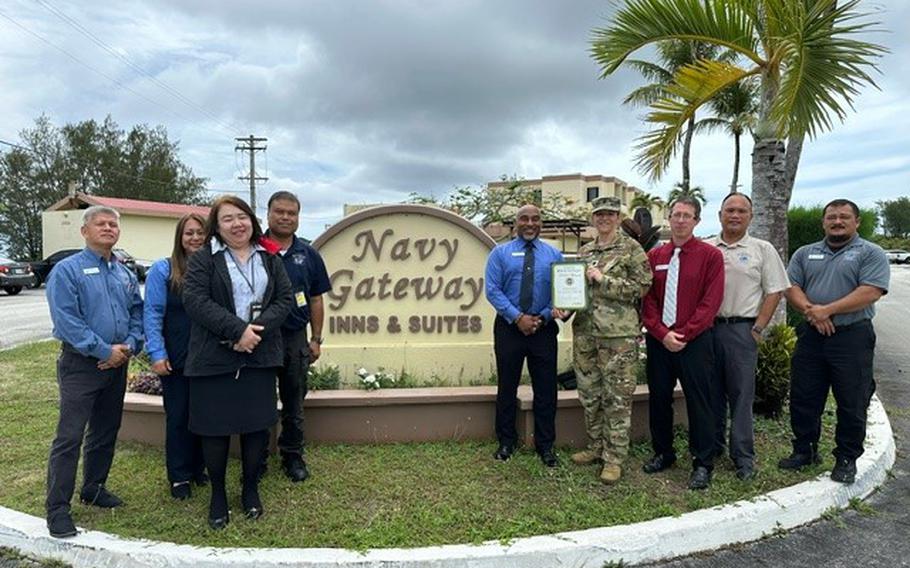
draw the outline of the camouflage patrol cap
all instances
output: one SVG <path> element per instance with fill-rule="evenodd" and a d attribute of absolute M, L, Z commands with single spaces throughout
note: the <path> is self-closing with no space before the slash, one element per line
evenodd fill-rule
<path fill-rule="evenodd" d="M 614 211 L 622 214 L 622 207 L 620 198 L 605 196 L 596 198 L 592 202 L 592 214 L 601 211 Z"/>

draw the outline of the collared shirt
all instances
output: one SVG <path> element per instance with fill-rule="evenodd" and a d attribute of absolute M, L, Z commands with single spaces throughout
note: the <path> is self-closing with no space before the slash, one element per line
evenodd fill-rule
<path fill-rule="evenodd" d="M 486 297 L 497 313 L 511 323 L 515 321 L 520 313 L 519 305 L 522 274 L 525 259 L 526 241 L 519 236 L 512 240 L 495 247 L 488 257 L 485 272 L 485 289 Z M 540 315 L 546 320 L 551 319 L 551 264 L 563 260 L 563 253 L 536 237 L 531 242 L 534 249 L 534 267 L 533 300 L 530 308 L 527 313 L 531 315 Z"/>
<path fill-rule="evenodd" d="M 287 331 L 297 331 L 305 328 L 310 320 L 310 303 L 312 297 L 321 295 L 331 290 L 331 283 L 323 260 L 319 253 L 302 239 L 294 236 L 291 247 L 280 252 L 284 265 L 290 281 L 295 300 L 293 308 L 281 328 Z"/>
<path fill-rule="evenodd" d="M 142 316 L 143 304 L 136 276 L 112 256 L 110 262 L 87 247 L 80 252 L 61 261 L 52 271 L 48 280 L 46 292 L 53 326 L 54 337 L 70 345 L 83 355 L 105 360 L 109 358 L 114 344 L 127 344 L 134 353 L 142 348 Z"/>
<path fill-rule="evenodd" d="M 679 272 L 677 294 L 676 322 L 671 329 L 683 335 L 682 341 L 689 342 L 711 327 L 723 300 L 724 286 L 724 265 L 723 254 L 714 246 L 693 237 L 682 245 L 679 257 Z M 672 241 L 649 251 L 648 257 L 654 276 L 650 290 L 643 300 L 642 320 L 649 333 L 661 342 L 670 329 L 661 322 L 668 269 L 675 247 Z"/>
<path fill-rule="evenodd" d="M 775 248 L 767 241 L 752 237 L 747 232 L 740 240 L 732 244 L 725 243 L 719 235 L 707 241 L 719 248 L 724 256 L 725 280 L 723 301 L 717 316 L 724 317 L 757 317 L 762 303 L 765 296 L 786 290 L 789 286 L 785 266 Z"/>
<path fill-rule="evenodd" d="M 144 317 L 144 327 L 146 342 L 146 350 L 152 362 L 160 361 L 168 358 L 163 334 L 164 320 L 166 310 L 168 291 L 168 281 L 170 277 L 170 263 L 168 259 L 161 259 L 153 264 L 146 275 L 145 288 Z"/>
<path fill-rule="evenodd" d="M 811 303 L 824 305 L 844 297 L 861 285 L 868 285 L 876 287 L 887 293 L 890 279 L 890 267 L 886 256 L 882 248 L 856 235 L 850 242 L 839 249 L 833 251 L 824 240 L 802 247 L 795 252 L 788 265 L 788 275 L 792 283 L 802 289 Z M 875 313 L 874 303 L 860 310 L 844 314 L 837 314 L 832 317 L 832 322 L 837 326 L 843 326 L 874 317 Z"/>
<path fill-rule="evenodd" d="M 250 314 L 250 306 L 255 302 L 261 303 L 265 295 L 268 283 L 268 274 L 263 264 L 261 256 L 255 253 L 266 250 L 259 244 L 252 246 L 253 252 L 243 264 L 239 263 L 226 244 L 222 243 L 213 237 L 211 241 L 211 251 L 213 255 L 219 252 L 224 251 L 226 265 L 230 276 L 235 310 L 235 315 L 244 320 L 249 322 Z"/>

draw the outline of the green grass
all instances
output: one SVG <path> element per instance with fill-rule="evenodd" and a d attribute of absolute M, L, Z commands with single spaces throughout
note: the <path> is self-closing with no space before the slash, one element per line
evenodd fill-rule
<path fill-rule="evenodd" d="M 651 451 L 645 443 L 633 446 L 621 483 L 609 488 L 597 482 L 597 467 L 576 467 L 568 461 L 569 448 L 561 448 L 565 466 L 548 471 L 530 451 L 520 451 L 512 461 L 502 464 L 491 459 L 494 443 L 456 442 L 362 446 L 344 445 L 315 445 L 307 451 L 313 478 L 302 484 L 290 484 L 281 473 L 276 458 L 261 488 L 266 515 L 256 523 L 235 515 L 227 531 L 213 532 L 206 527 L 208 489 L 199 489 L 189 501 L 177 502 L 168 497 L 162 448 L 120 442 L 108 484 L 128 505 L 110 512 L 73 503 L 76 524 L 125 536 L 199 545 L 258 547 L 340 547 L 358 550 L 379 547 L 411 547 L 451 543 L 474 543 L 642 521 L 754 497 L 771 490 L 812 478 L 830 468 L 831 417 L 828 411 L 822 452 L 827 462 L 799 473 L 780 472 L 773 464 L 790 451 L 788 423 L 760 420 L 756 423 L 757 479 L 746 484 L 737 480 L 728 459 L 720 460 L 711 489 L 702 493 L 685 490 L 689 470 L 684 461 L 663 474 L 648 477 L 639 470 Z M 48 341 L 0 353 L 0 398 L 3 402 L 0 436 L 0 504 L 42 517 L 47 454 L 57 419 L 57 391 L 54 372 L 57 343 Z M 227 476 L 232 510 L 239 511 L 239 462 L 232 460 Z M 686 456 L 684 432 L 676 440 L 678 455 Z"/>
<path fill-rule="evenodd" d="M 5 547 L 0 547 L 0 566 L 14 566 L 17 568 L 71 568 L 70 564 L 58 560 L 39 558 L 23 554 L 16 550 Z"/>

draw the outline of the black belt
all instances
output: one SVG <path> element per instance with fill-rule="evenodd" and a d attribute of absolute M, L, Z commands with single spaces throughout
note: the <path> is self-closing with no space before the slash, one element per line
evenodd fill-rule
<path fill-rule="evenodd" d="M 869 325 L 871 325 L 871 319 L 864 319 L 853 323 L 845 325 L 835 325 L 836 331 L 840 332 Z"/>
<path fill-rule="evenodd" d="M 746 323 L 750 323 L 754 324 L 757 318 L 753 317 L 744 317 L 734 316 L 732 317 L 719 317 L 715 318 L 715 324 L 729 324 Z"/>

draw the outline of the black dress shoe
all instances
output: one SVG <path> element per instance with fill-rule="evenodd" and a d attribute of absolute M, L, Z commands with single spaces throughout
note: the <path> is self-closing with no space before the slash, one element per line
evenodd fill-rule
<path fill-rule="evenodd" d="M 651 460 L 643 465 L 642 470 L 646 473 L 651 474 L 660 472 L 669 468 L 676 462 L 676 455 L 658 454 L 652 457 Z"/>
<path fill-rule="evenodd" d="M 293 482 L 304 482 L 310 475 L 306 464 L 300 456 L 289 456 L 282 459 L 282 466 L 286 476 Z"/>
<path fill-rule="evenodd" d="M 47 525 L 50 535 L 55 538 L 66 538 L 76 536 L 77 530 L 69 513 L 60 511 L 51 515 L 47 519 Z"/>
<path fill-rule="evenodd" d="M 194 476 L 193 480 L 197 487 L 203 487 L 208 485 L 209 481 L 209 477 L 204 471 L 199 473 Z"/>
<path fill-rule="evenodd" d="M 689 490 L 703 490 L 709 487 L 711 480 L 711 472 L 706 468 L 702 466 L 699 466 L 694 469 L 690 475 L 688 486 Z"/>
<path fill-rule="evenodd" d="M 539 455 L 541 460 L 544 465 L 549 468 L 553 468 L 558 467 L 560 463 L 559 459 L 554 450 L 550 449 L 542 451 Z"/>
<path fill-rule="evenodd" d="M 103 485 L 99 485 L 93 488 L 84 488 L 80 494 L 80 499 L 83 504 L 90 505 L 102 508 L 115 508 L 123 505 L 123 501 L 117 496 L 105 489 Z"/>
<path fill-rule="evenodd" d="M 183 482 L 173 483 L 171 485 L 170 492 L 172 497 L 177 500 L 185 500 L 191 497 L 191 484 L 188 480 Z"/>
<path fill-rule="evenodd" d="M 228 513 L 227 515 L 220 517 L 213 518 L 211 517 L 208 518 L 208 523 L 211 529 L 216 530 L 222 530 L 226 528 L 229 523 L 229 519 L 230 515 Z"/>
<path fill-rule="evenodd" d="M 798 470 L 806 466 L 820 463 L 821 460 L 817 453 L 813 451 L 807 452 L 797 452 L 795 451 L 787 457 L 782 459 L 778 463 L 778 468 L 786 470 Z"/>
<path fill-rule="evenodd" d="M 855 460 L 844 458 L 837 458 L 835 465 L 829 477 L 834 481 L 846 484 L 851 484 L 855 481 L 855 477 L 857 472 Z"/>
<path fill-rule="evenodd" d="M 507 461 L 511 458 L 515 451 L 514 445 L 512 446 L 501 444 L 497 450 L 493 455 L 494 459 L 500 461 Z"/>
<path fill-rule="evenodd" d="M 258 491 L 258 488 L 244 488 L 241 496 L 241 500 L 245 516 L 249 519 L 254 520 L 262 516 L 264 511 Z"/>
<path fill-rule="evenodd" d="M 750 481 L 755 478 L 755 472 L 754 468 L 752 464 L 744 464 L 738 467 L 735 474 L 738 479 L 744 481 Z"/>

